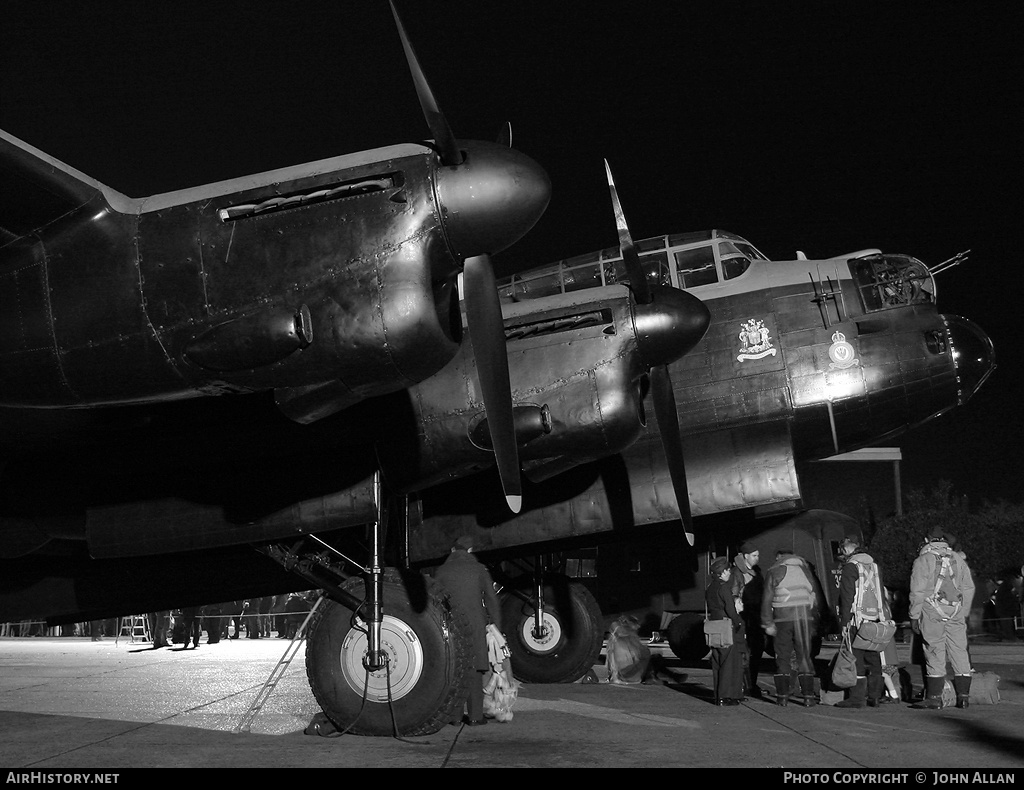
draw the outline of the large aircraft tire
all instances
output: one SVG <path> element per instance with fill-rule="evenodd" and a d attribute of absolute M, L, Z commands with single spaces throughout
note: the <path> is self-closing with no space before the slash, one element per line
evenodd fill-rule
<path fill-rule="evenodd" d="M 390 673 L 386 668 L 368 674 L 362 664 L 368 645 L 365 620 L 353 618 L 353 610 L 332 600 L 321 603 L 310 624 L 306 652 L 306 670 L 311 689 L 322 710 L 341 731 L 367 736 L 430 735 L 461 716 L 470 678 L 479 678 L 473 670 L 468 621 L 434 579 L 389 569 L 384 572 L 382 647 L 389 659 Z M 365 591 L 362 579 L 350 579 L 341 586 L 360 599 Z"/>
<path fill-rule="evenodd" d="M 595 598 L 583 584 L 571 581 L 563 576 L 551 576 L 546 581 L 544 590 L 545 602 L 544 620 L 549 632 L 539 640 L 532 633 L 535 622 L 534 607 L 510 592 L 502 598 L 502 623 L 511 654 L 512 671 L 516 678 L 527 683 L 571 683 L 583 677 L 599 660 L 604 637 L 603 617 Z M 529 587 L 521 590 L 529 595 Z"/>
<path fill-rule="evenodd" d="M 667 632 L 667 636 L 670 648 L 677 657 L 684 661 L 701 661 L 709 652 L 703 630 L 704 615 L 693 612 L 682 612 L 671 620 Z"/>

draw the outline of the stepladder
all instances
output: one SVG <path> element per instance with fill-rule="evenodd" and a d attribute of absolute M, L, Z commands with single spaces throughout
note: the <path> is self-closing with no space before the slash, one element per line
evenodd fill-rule
<path fill-rule="evenodd" d="M 140 641 L 147 642 L 153 641 L 150 633 L 148 617 L 145 615 L 130 615 L 121 617 L 120 629 L 115 640 L 116 645 L 121 636 L 129 637 L 132 643 Z"/>

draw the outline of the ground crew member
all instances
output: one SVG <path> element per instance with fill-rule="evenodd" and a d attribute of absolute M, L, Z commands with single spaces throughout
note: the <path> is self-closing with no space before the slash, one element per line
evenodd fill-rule
<path fill-rule="evenodd" d="M 773 636 L 778 671 L 774 678 L 777 705 L 787 706 L 790 691 L 792 670 L 796 669 L 805 706 L 814 704 L 814 672 L 811 653 L 813 632 L 819 617 L 817 589 L 806 561 L 787 548 L 776 551 L 776 563 L 766 572 L 761 616 L 766 635 Z"/>
<path fill-rule="evenodd" d="M 731 581 L 734 598 L 740 602 L 740 616 L 744 624 L 746 648 L 744 655 L 744 682 L 746 695 L 761 699 L 762 693 L 758 683 L 760 664 L 764 651 L 766 639 L 761 620 L 761 612 L 763 597 L 764 583 L 759 563 L 759 550 L 752 542 L 746 541 L 740 547 L 739 551 L 733 560 L 733 568 Z"/>
<path fill-rule="evenodd" d="M 500 607 L 491 576 L 486 567 L 472 554 L 474 542 L 471 536 L 463 536 L 456 541 L 444 563 L 436 570 L 434 576 L 448 591 L 456 605 L 464 610 L 469 620 L 474 668 L 479 674 L 471 680 L 467 703 L 468 715 L 463 721 L 472 726 L 487 723 L 483 709 L 483 675 L 490 667 L 487 648 L 486 633 L 488 617 L 501 632 Z"/>

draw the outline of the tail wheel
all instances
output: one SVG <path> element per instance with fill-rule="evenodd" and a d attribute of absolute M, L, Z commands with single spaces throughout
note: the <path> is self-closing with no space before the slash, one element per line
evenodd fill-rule
<path fill-rule="evenodd" d="M 381 632 L 382 647 L 387 657 L 387 667 L 369 673 L 362 663 L 368 649 L 367 625 L 361 615 L 335 601 L 325 602 L 319 607 L 310 626 L 306 652 L 307 677 L 318 704 L 338 728 L 355 734 L 376 736 L 432 734 L 461 714 L 472 668 L 468 621 L 434 579 L 389 569 L 385 573 L 383 598 L 384 614 Z M 363 595 L 363 580 L 351 579 L 340 586 L 358 598 Z"/>
<path fill-rule="evenodd" d="M 573 582 L 564 577 L 548 577 L 544 589 L 545 607 L 542 618 L 544 628 L 539 634 L 535 632 L 535 606 L 508 592 L 502 600 L 502 622 L 510 649 L 513 674 L 526 683 L 570 683 L 582 678 L 599 660 L 604 637 L 603 620 L 599 606 L 590 591 L 579 582 Z M 529 587 L 519 590 L 529 597 Z"/>

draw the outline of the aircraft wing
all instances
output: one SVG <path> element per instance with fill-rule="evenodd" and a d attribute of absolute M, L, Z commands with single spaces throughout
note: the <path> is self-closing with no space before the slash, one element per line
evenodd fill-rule
<path fill-rule="evenodd" d="M 130 199 L 0 129 L 0 246 L 4 246 L 56 221 L 91 201 L 111 201 L 124 205 L 131 203 Z"/>

